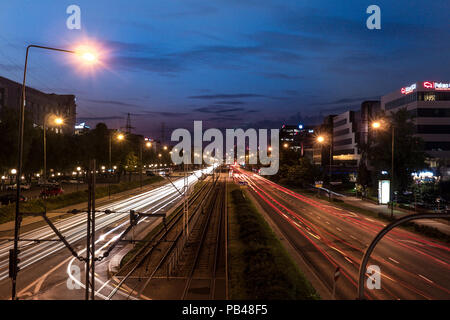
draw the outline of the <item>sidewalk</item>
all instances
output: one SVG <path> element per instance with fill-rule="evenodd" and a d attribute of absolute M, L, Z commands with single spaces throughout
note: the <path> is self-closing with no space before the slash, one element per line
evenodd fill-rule
<path fill-rule="evenodd" d="M 125 198 L 131 196 L 148 191 L 149 191 L 162 185 L 168 183 L 168 181 L 164 179 L 164 180 L 158 182 L 143 186 L 142 189 L 138 187 L 138 188 L 133 189 L 114 194 L 112 194 L 110 198 L 107 196 L 96 200 L 97 207 L 103 205 L 117 201 Z M 86 201 L 81 203 L 54 210 L 47 212 L 47 215 L 50 219 L 66 215 L 69 215 L 68 211 L 74 209 L 83 210 L 87 210 L 87 205 Z M 21 227 L 44 221 L 43 218 L 39 216 L 29 216 L 23 218 L 21 223 Z M 6 232 L 14 230 L 15 220 L 0 224 L 0 232 Z"/>
<path fill-rule="evenodd" d="M 358 198 L 350 196 L 342 196 L 338 198 L 351 205 L 367 210 L 373 211 L 375 214 L 382 213 L 388 216 L 391 214 L 391 209 L 386 205 L 381 205 L 377 204 Z M 450 235 L 450 222 L 443 219 L 442 220 L 434 219 L 423 219 L 412 222 L 418 225 L 421 225 L 435 228 L 445 234 Z M 394 209 L 394 217 L 400 217 L 411 214 L 415 212 L 409 212 L 405 210 Z"/>

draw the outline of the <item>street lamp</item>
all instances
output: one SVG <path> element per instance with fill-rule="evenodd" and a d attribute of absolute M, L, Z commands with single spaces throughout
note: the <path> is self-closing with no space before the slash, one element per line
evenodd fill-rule
<path fill-rule="evenodd" d="M 332 158 L 332 140 L 330 137 L 328 142 L 330 151 L 329 156 L 329 195 L 329 200 L 331 200 L 331 176 Z M 322 146 L 324 145 L 326 140 L 324 136 L 323 137 L 322 135 L 317 137 L 317 142 L 321 144 Z"/>
<path fill-rule="evenodd" d="M 150 141 L 145 142 L 145 140 L 139 143 L 140 147 L 140 153 L 139 151 L 140 159 L 140 188 L 142 188 L 142 170 L 142 164 L 143 160 L 142 157 L 143 151 L 142 151 L 144 143 L 146 148 L 150 148 L 152 145 Z"/>
<path fill-rule="evenodd" d="M 15 218 L 14 236 L 13 255 L 14 260 L 12 276 L 12 300 L 16 299 L 17 266 L 18 252 L 18 246 L 19 232 L 21 219 L 20 214 L 19 201 L 21 194 L 21 182 L 23 158 L 23 147 L 24 125 L 24 121 L 26 98 L 26 79 L 28 60 L 29 52 L 31 48 L 62 52 L 66 53 L 77 54 L 77 51 L 34 45 L 28 45 L 26 49 L 25 63 L 24 66 L 23 78 L 19 111 L 19 130 L 18 153 L 18 165 L 17 167 L 18 173 L 16 177 L 17 189 L 16 195 Z M 85 54 L 91 51 L 86 48 L 82 56 L 82 60 L 93 64 L 92 58 L 96 55 L 92 52 L 89 56 Z"/>
<path fill-rule="evenodd" d="M 112 164 L 112 134 L 110 130 L 109 137 L 109 166 L 108 168 L 111 172 Z M 115 137 L 118 142 L 124 141 L 125 137 L 122 133 L 120 133 L 115 136 Z M 111 195 L 110 190 L 110 178 L 111 178 L 108 174 L 108 193 L 109 199 Z"/>
<path fill-rule="evenodd" d="M 394 190 L 393 192 L 394 186 L 394 155 L 395 135 L 395 127 L 393 123 L 390 124 L 391 128 L 391 165 L 390 186 L 390 192 L 391 212 L 391 218 L 393 217 L 394 205 Z M 381 121 L 374 121 L 372 124 L 372 128 L 376 130 L 381 129 L 382 125 Z"/>
<path fill-rule="evenodd" d="M 45 184 L 47 181 L 47 146 L 46 135 L 48 119 L 53 124 L 57 126 L 59 126 L 63 125 L 64 121 L 64 119 L 60 117 L 58 117 L 54 115 L 48 115 L 44 117 L 43 130 L 43 153 L 44 159 L 43 180 Z"/>

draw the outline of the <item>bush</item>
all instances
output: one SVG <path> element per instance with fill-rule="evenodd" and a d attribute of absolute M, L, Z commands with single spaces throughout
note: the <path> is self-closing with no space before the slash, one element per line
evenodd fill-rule
<path fill-rule="evenodd" d="M 236 243 L 230 244 L 229 253 L 231 260 L 231 299 L 293 299 L 314 300 L 320 297 L 298 268 L 282 245 L 276 237 L 268 224 L 260 215 L 250 201 L 246 199 L 239 187 L 233 185 L 230 187 L 232 220 L 236 220 L 234 224 L 230 225 L 230 229 L 234 228 L 237 236 Z M 235 284 L 238 280 L 241 284 Z"/>

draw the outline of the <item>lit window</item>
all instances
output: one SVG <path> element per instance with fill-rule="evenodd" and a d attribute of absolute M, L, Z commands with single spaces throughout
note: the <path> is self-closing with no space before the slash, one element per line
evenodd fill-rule
<path fill-rule="evenodd" d="M 425 94 L 424 97 L 424 101 L 436 101 L 436 97 L 435 94 Z"/>

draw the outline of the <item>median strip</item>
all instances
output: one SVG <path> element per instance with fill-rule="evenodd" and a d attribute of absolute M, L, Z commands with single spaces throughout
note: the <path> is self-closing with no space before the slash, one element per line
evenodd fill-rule
<path fill-rule="evenodd" d="M 294 262 L 267 223 L 250 200 L 246 198 L 239 186 L 230 183 L 228 187 L 229 239 L 228 251 L 229 257 L 229 273 L 230 299 L 254 299 L 315 300 L 320 298 L 318 294 Z"/>

